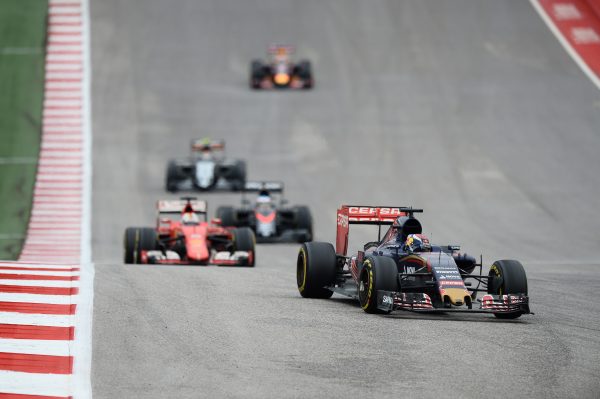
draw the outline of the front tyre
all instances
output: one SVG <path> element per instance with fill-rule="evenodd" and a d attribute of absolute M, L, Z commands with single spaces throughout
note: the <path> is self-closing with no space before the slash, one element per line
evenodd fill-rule
<path fill-rule="evenodd" d="M 394 260 L 388 257 L 380 256 L 369 256 L 363 263 L 359 278 L 358 295 L 361 308 L 368 313 L 390 313 L 377 309 L 377 291 L 382 290 L 396 292 L 398 291 L 398 269 Z"/>
<path fill-rule="evenodd" d="M 335 282 L 336 268 L 336 256 L 334 248 L 330 243 L 320 242 L 308 242 L 301 245 L 297 260 L 297 283 L 298 289 L 302 297 L 309 298 L 330 298 L 334 292 L 324 287 L 330 286 Z"/>
<path fill-rule="evenodd" d="M 124 236 L 124 263 L 129 264 L 137 264 L 142 263 L 142 251 L 156 250 L 158 246 L 157 243 L 157 236 L 156 231 L 152 228 L 140 228 L 130 227 L 126 229 Z"/>
<path fill-rule="evenodd" d="M 246 266 L 253 267 L 255 264 L 255 242 L 256 242 L 254 233 L 251 229 L 246 227 L 237 228 L 232 231 L 233 237 L 233 247 L 234 251 L 244 251 L 249 253 L 249 257 Z"/>
<path fill-rule="evenodd" d="M 494 295 L 519 294 L 528 295 L 528 287 L 526 274 L 524 268 L 520 262 L 516 260 L 500 260 L 493 263 L 488 274 L 488 293 Z M 495 317 L 502 319 L 514 319 L 520 317 L 522 313 L 494 313 Z"/>

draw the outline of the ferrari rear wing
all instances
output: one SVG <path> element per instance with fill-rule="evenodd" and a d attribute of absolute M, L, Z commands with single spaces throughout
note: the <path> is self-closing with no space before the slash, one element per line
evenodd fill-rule
<path fill-rule="evenodd" d="M 410 207 L 375 206 L 355 205 L 342 205 L 337 211 L 337 224 L 336 247 L 336 253 L 341 255 L 346 256 L 347 252 L 349 229 L 349 224 L 377 225 L 377 226 L 393 224 L 396 219 L 401 216 L 411 216 L 415 213 L 420 213 L 424 210 Z"/>
<path fill-rule="evenodd" d="M 244 191 L 249 192 L 256 192 L 265 191 L 282 193 L 284 189 L 284 183 L 279 181 L 247 181 L 244 188 Z"/>
<path fill-rule="evenodd" d="M 185 208 L 189 203 L 196 214 L 207 214 L 207 202 L 202 200 L 192 199 L 181 199 L 179 200 L 161 200 L 157 201 L 157 210 L 159 214 L 176 213 L 181 214 Z"/>

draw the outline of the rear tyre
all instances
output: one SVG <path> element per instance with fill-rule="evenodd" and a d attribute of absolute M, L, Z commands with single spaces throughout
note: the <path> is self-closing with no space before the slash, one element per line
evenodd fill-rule
<path fill-rule="evenodd" d="M 166 177 L 166 190 L 170 192 L 175 193 L 178 189 L 178 183 L 181 178 L 179 168 L 174 161 L 169 161 L 167 168 Z"/>
<path fill-rule="evenodd" d="M 334 293 L 330 290 L 323 287 L 330 286 L 335 282 L 336 268 L 336 255 L 333 247 L 330 243 L 320 242 L 308 242 L 301 245 L 297 260 L 297 283 L 298 289 L 303 298 L 330 298 Z"/>
<path fill-rule="evenodd" d="M 232 175 L 232 186 L 235 191 L 243 190 L 245 186 L 246 181 L 246 177 L 247 171 L 246 162 L 242 160 L 237 160 L 233 168 Z"/>
<path fill-rule="evenodd" d="M 233 207 L 227 206 L 221 206 L 217 208 L 216 215 L 217 218 L 221 219 L 221 225 L 227 227 L 232 227 L 236 226 L 235 216 L 235 212 Z"/>
<path fill-rule="evenodd" d="M 256 242 L 254 233 L 251 229 L 246 227 L 238 228 L 233 230 L 233 247 L 234 251 L 245 251 L 249 252 L 249 256 L 248 263 L 245 265 L 252 267 L 255 265 L 255 242 Z"/>
<path fill-rule="evenodd" d="M 157 243 L 157 236 L 155 230 L 152 228 L 137 228 L 131 227 L 126 229 L 124 236 L 124 263 L 129 264 L 137 264 L 142 262 L 141 252 L 144 251 L 156 250 L 158 246 Z"/>
<path fill-rule="evenodd" d="M 260 89 L 260 83 L 264 76 L 264 71 L 263 63 L 259 60 L 253 60 L 251 64 L 250 71 L 250 88 L 255 89 Z"/>
<path fill-rule="evenodd" d="M 494 295 L 517 294 L 528 294 L 527 278 L 524 268 L 520 262 L 515 260 L 500 260 L 493 263 L 488 274 L 488 293 Z M 495 317 L 502 319 L 514 319 L 520 317 L 522 313 L 494 313 Z"/>
<path fill-rule="evenodd" d="M 308 242 L 312 241 L 313 237 L 312 230 L 313 232 L 312 225 L 312 218 L 310 210 L 307 206 L 298 206 L 295 208 L 296 218 L 296 229 L 302 229 L 307 230 L 308 233 L 306 237 L 302 237 L 298 240 L 301 242 Z"/>
<path fill-rule="evenodd" d="M 313 87 L 313 80 L 312 67 L 310 61 L 306 60 L 303 60 L 298 63 L 298 75 L 305 83 L 304 88 L 309 89 Z"/>
<path fill-rule="evenodd" d="M 377 309 L 377 291 L 382 290 L 396 292 L 398 291 L 398 269 L 394 260 L 388 257 L 380 256 L 369 256 L 363 263 L 359 278 L 358 295 L 361 308 L 368 313 L 390 313 Z"/>

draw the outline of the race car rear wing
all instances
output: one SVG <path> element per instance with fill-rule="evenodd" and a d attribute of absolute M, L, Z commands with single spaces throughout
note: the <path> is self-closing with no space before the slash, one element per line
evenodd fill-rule
<path fill-rule="evenodd" d="M 159 214 L 165 214 L 174 213 L 181 214 L 185 208 L 188 204 L 191 206 L 195 213 L 202 214 L 207 214 L 207 202 L 202 200 L 184 198 L 179 200 L 161 200 L 157 201 L 157 210 Z"/>
<path fill-rule="evenodd" d="M 272 44 L 268 47 L 268 53 L 271 54 L 280 54 L 283 52 L 289 54 L 294 53 L 295 51 L 295 46 L 291 45 L 279 44 L 274 44 L 276 43 Z"/>
<path fill-rule="evenodd" d="M 355 205 L 342 205 L 337 211 L 336 253 L 340 255 L 346 256 L 347 252 L 349 229 L 349 224 L 376 225 L 380 227 L 383 225 L 392 225 L 396 219 L 401 216 L 407 216 L 411 217 L 415 213 L 420 213 L 424 210 L 407 207 L 373 206 Z"/>
<path fill-rule="evenodd" d="M 282 193 L 284 189 L 284 183 L 279 181 L 247 181 L 244 188 L 244 191 L 249 192 L 255 192 L 266 191 L 273 192 Z"/>
<path fill-rule="evenodd" d="M 191 141 L 191 148 L 193 152 L 204 151 L 213 151 L 218 150 L 223 151 L 225 148 L 225 140 L 197 139 Z"/>

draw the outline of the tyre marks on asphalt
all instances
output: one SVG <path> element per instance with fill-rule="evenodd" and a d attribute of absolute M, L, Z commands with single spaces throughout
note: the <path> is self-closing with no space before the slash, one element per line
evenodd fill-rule
<path fill-rule="evenodd" d="M 596 0 L 530 0 L 533 6 L 568 53 L 593 83 L 600 89 L 600 3 Z"/>
<path fill-rule="evenodd" d="M 82 236 L 86 230 L 84 223 L 86 179 L 85 168 L 87 164 L 86 153 L 87 103 L 85 14 L 87 10 L 86 0 L 49 0 L 42 135 L 33 202 L 26 239 L 18 262 L 0 262 L 0 398 L 62 398 L 73 397 L 75 392 L 84 392 L 81 397 L 88 396 L 85 389 L 77 391 L 76 387 L 86 385 L 74 379 L 75 349 L 79 317 L 87 321 L 91 315 L 81 316 L 79 308 L 82 262 L 89 262 Z"/>

